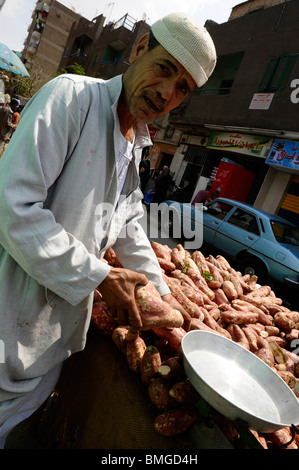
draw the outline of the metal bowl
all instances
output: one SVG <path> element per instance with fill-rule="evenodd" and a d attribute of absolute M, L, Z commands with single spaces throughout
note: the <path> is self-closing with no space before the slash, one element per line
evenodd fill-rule
<path fill-rule="evenodd" d="M 268 433 L 284 427 L 290 427 L 299 424 L 299 400 L 281 377 L 264 362 L 248 350 L 231 340 L 212 332 L 196 330 L 186 333 L 182 340 L 182 347 L 185 371 L 192 384 L 202 397 L 216 410 L 232 421 L 239 422 L 256 431 Z"/>

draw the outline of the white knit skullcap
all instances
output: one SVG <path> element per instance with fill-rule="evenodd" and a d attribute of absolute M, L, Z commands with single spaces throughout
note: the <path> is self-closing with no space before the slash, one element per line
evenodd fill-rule
<path fill-rule="evenodd" d="M 151 27 L 153 34 L 162 47 L 178 61 L 182 65 L 195 81 L 198 87 L 201 87 L 208 79 L 215 67 L 217 58 L 214 44 L 212 39 L 207 30 L 192 18 L 185 14 L 179 13 L 171 13 L 154 23 Z"/>

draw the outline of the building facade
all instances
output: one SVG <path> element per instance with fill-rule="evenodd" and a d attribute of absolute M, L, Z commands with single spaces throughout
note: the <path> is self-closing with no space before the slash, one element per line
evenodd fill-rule
<path fill-rule="evenodd" d="M 299 225 L 299 132 L 298 123 L 299 101 L 299 2 L 295 0 L 249 0 L 233 8 L 229 20 L 221 25 L 209 20 L 205 24 L 215 42 L 218 58 L 216 68 L 207 83 L 201 88 L 196 88 L 182 104 L 168 115 L 166 123 L 156 122 L 157 132 L 154 156 L 157 170 L 167 159 L 176 183 L 182 187 L 189 188 L 189 202 L 199 189 L 205 188 L 208 181 L 215 176 L 220 164 L 231 163 L 255 174 L 246 196 L 240 196 L 243 200 L 270 212 L 280 214 Z M 174 148 L 172 154 L 164 152 L 165 144 Z"/>
<path fill-rule="evenodd" d="M 28 28 L 28 34 L 24 44 L 24 48 L 22 52 L 22 59 L 29 71 L 39 70 L 42 76 L 41 84 L 45 83 L 54 77 L 59 67 L 60 61 L 72 27 L 74 22 L 78 22 L 81 17 L 80 15 L 55 0 L 45 0 L 43 1 L 37 1 L 35 8 L 32 14 L 32 21 Z"/>
<path fill-rule="evenodd" d="M 91 22 L 83 18 L 73 25 L 60 63 L 59 68 L 69 70 L 75 62 L 83 66 L 87 75 L 107 79 L 111 78 L 114 76 L 125 73 L 129 66 L 129 58 L 131 53 L 141 36 L 149 31 L 150 27 L 144 20 L 138 21 L 127 14 L 114 23 L 109 23 L 104 26 L 105 19 L 102 15 Z"/>
<path fill-rule="evenodd" d="M 28 28 L 28 35 L 24 43 L 24 48 L 22 52 L 22 59 L 29 71 L 38 70 L 44 78 L 39 82 L 39 86 L 53 78 L 60 70 L 65 69 L 71 73 L 75 64 L 82 66 L 86 75 L 100 77 L 106 79 L 125 72 L 129 65 L 129 57 L 132 50 L 142 35 L 149 31 L 150 27 L 144 20 L 138 21 L 127 14 L 118 21 L 105 24 L 106 18 L 101 14 L 93 19 L 89 20 L 55 0 L 37 0 L 32 16 L 32 21 Z"/>

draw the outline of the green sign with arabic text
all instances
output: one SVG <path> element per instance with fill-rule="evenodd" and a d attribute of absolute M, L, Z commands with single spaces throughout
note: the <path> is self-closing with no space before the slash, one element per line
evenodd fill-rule
<path fill-rule="evenodd" d="M 263 136 L 249 135 L 231 132 L 232 133 L 227 132 L 227 133 L 211 133 L 208 139 L 207 146 L 209 148 L 226 150 L 234 152 L 243 153 L 256 156 L 260 156 L 265 145 L 269 143 L 272 140 L 271 137 Z"/>

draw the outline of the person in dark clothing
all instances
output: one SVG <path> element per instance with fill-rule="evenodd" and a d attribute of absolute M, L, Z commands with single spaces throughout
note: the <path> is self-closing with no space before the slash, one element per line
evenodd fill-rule
<path fill-rule="evenodd" d="M 139 165 L 140 188 L 143 193 L 144 194 L 145 194 L 146 186 L 148 182 L 150 175 L 150 159 L 148 158 L 146 158 L 142 160 L 141 161 Z"/>
<path fill-rule="evenodd" d="M 170 174 L 170 170 L 168 166 L 164 166 L 163 169 L 156 178 L 155 181 L 155 194 L 153 200 L 153 202 L 158 203 L 165 201 L 166 197 L 167 191 L 171 183 L 173 182 Z"/>
<path fill-rule="evenodd" d="M 191 203 L 191 205 L 196 205 L 194 204 L 199 203 L 206 204 L 204 203 L 208 200 L 207 199 L 211 186 L 211 184 L 208 184 L 206 188 L 206 189 L 198 191 L 198 192 Z"/>

